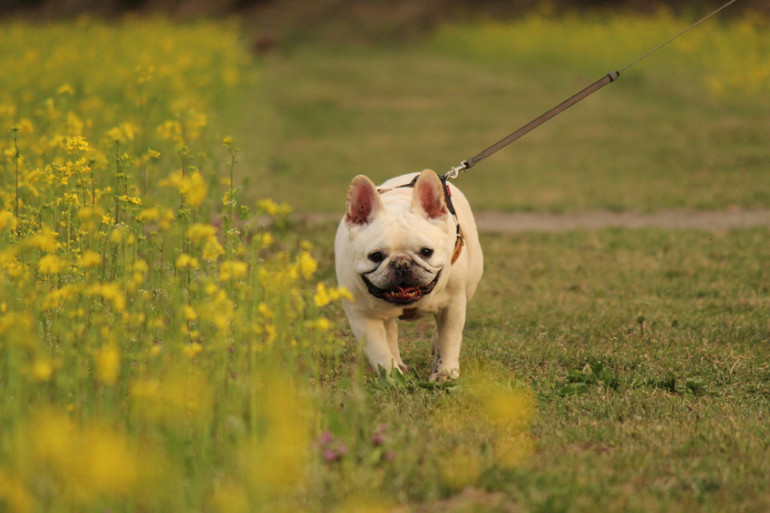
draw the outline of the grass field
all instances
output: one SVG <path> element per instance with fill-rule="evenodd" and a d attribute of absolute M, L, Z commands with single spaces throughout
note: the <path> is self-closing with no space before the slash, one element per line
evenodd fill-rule
<path fill-rule="evenodd" d="M 6 23 L 0 47 L 0 120 L 9 128 L 0 148 L 0 508 L 17 512 L 189 511 L 235 513 L 258 511 L 415 512 L 762 511 L 770 509 L 770 360 L 770 228 L 718 231 L 642 229 L 482 235 L 487 270 L 466 326 L 461 379 L 445 387 L 427 384 L 429 322 L 408 323 L 402 334 L 404 358 L 414 371 L 406 376 L 374 376 L 347 332 L 333 275 L 333 224 L 300 225 L 287 220 L 288 202 L 300 211 L 340 211 L 348 179 L 362 171 L 377 179 L 423 167 L 448 168 L 600 76 L 684 22 L 662 14 L 648 18 L 529 18 L 507 25 L 447 26 L 411 45 L 294 46 L 255 61 L 243 51 L 236 22 L 171 23 L 163 20 L 82 21 L 43 25 Z M 766 21 L 747 17 L 697 33 L 482 165 L 459 183 L 477 209 L 556 211 L 619 209 L 650 211 L 676 207 L 708 209 L 768 207 L 768 118 Z M 751 71 L 736 82 L 732 66 Z"/>
<path fill-rule="evenodd" d="M 274 196 L 303 210 L 340 211 L 338 185 L 356 173 L 367 173 L 377 182 L 397 174 L 428 168 L 444 171 L 475 154 L 606 74 L 627 64 L 688 24 L 663 15 L 649 18 L 548 19 L 536 16 L 507 24 L 473 23 L 443 28 L 420 44 L 367 47 L 306 45 L 269 57 L 261 89 L 270 113 L 256 100 L 250 130 L 262 130 L 262 142 L 248 166 L 258 171 L 260 181 Z M 725 26 L 714 23 L 699 28 L 626 72 L 615 82 L 479 165 L 460 185 L 484 208 L 512 211 L 561 211 L 595 209 L 652 211 L 673 208 L 713 209 L 732 206 L 763 207 L 768 204 L 770 185 L 765 164 L 770 157 L 766 136 L 770 113 L 766 99 L 770 93 L 766 28 L 760 20 L 748 19 Z"/>

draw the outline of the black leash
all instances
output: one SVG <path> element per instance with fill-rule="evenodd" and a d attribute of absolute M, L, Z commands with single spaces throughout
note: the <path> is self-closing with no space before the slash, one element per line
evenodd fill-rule
<path fill-rule="evenodd" d="M 665 46 L 737 1 L 738 0 L 730 0 L 717 9 L 713 11 L 628 64 L 619 70 L 611 72 L 558 105 L 472 157 L 463 161 L 459 165 L 452 168 L 443 175 L 443 181 L 457 178 L 460 172 L 467 171 L 480 162 L 539 126 L 563 111 L 610 83 L 618 79 L 620 74 Z"/>

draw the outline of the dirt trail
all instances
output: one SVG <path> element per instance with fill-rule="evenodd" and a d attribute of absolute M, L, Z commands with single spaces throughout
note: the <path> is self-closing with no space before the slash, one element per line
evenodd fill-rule
<path fill-rule="evenodd" d="M 497 233 L 508 233 L 526 231 L 555 232 L 574 230 L 592 230 L 612 227 L 632 229 L 650 227 L 670 229 L 726 230 L 759 226 L 770 226 L 770 209 L 745 210 L 741 209 L 729 209 L 718 211 L 705 211 L 673 210 L 647 214 L 623 212 L 595 211 L 564 214 L 532 213 L 476 212 L 475 217 L 480 232 Z M 294 220 L 309 224 L 335 222 L 339 220 L 341 214 L 324 213 L 298 213 L 291 216 Z"/>
<path fill-rule="evenodd" d="M 479 212 L 475 215 L 480 232 L 502 232 L 533 231 L 552 232 L 582 229 L 592 230 L 610 227 L 627 228 L 631 229 L 649 227 L 676 229 L 723 230 L 758 226 L 770 226 L 770 210 L 752 210 L 732 209 L 720 211 L 699 211 L 677 210 L 646 214 L 623 212 L 598 211 L 564 214 Z"/>

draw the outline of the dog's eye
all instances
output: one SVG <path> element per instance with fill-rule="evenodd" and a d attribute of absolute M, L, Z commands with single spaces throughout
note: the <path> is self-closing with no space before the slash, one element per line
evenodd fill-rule
<path fill-rule="evenodd" d="M 385 254 L 383 252 L 379 251 L 374 251 L 370 253 L 369 252 L 368 259 L 374 263 L 378 263 L 382 262 L 385 258 Z"/>
<path fill-rule="evenodd" d="M 425 247 L 421 249 L 420 254 L 423 258 L 429 258 L 433 255 L 434 251 L 434 250 L 430 248 Z"/>

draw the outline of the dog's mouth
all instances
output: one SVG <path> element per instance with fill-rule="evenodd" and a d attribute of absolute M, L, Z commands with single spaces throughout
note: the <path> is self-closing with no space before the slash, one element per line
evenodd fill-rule
<path fill-rule="evenodd" d="M 433 281 L 421 287 L 398 286 L 390 290 L 385 290 L 375 286 L 362 274 L 362 278 L 370 293 L 375 297 L 396 305 L 408 305 L 418 301 L 433 290 L 439 279 L 441 273 L 439 271 Z"/>

